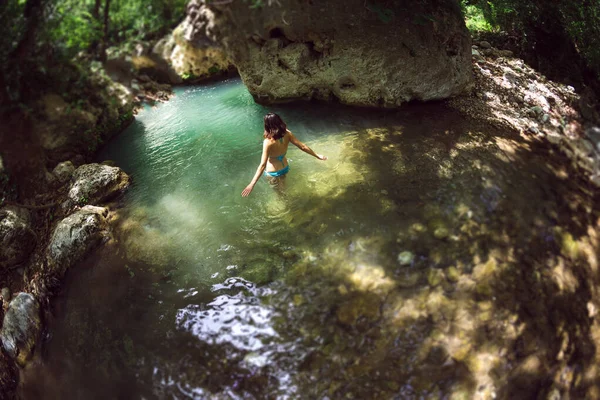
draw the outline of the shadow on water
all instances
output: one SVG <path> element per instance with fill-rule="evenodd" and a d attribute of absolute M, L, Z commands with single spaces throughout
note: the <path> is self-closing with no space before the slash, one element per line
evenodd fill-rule
<path fill-rule="evenodd" d="M 372 119 L 340 113 L 339 123 L 353 128 L 352 139 L 344 142 L 340 155 L 352 168 L 331 164 L 329 169 L 306 177 L 294 166 L 287 198 L 275 217 L 260 226 L 236 233 L 239 249 L 214 254 L 227 268 L 224 283 L 212 284 L 202 279 L 173 277 L 179 273 L 177 256 L 154 260 L 122 254 L 121 246 L 134 231 L 152 232 L 145 221 L 121 228 L 124 235 L 70 276 L 62 297 L 56 304 L 53 336 L 37 372 L 24 381 L 23 398 L 34 398 L 48 388 L 65 397 L 119 397 L 172 398 L 400 398 L 549 398 L 557 394 L 580 398 L 598 398 L 598 327 L 593 318 L 598 307 L 598 193 L 577 178 L 578 173 L 548 147 L 512 132 L 501 131 L 461 117 L 441 104 L 408 106 L 398 113 L 372 111 Z M 300 112 L 293 105 L 274 108 L 286 118 Z M 315 132 L 330 109 L 313 111 Z M 324 189 L 318 183 L 342 175 L 351 177 Z M 162 252 L 160 236 L 150 244 Z M 64 382 L 80 382 L 78 388 L 64 387 Z M 43 376 L 56 382 L 32 382 Z M 199 260 L 200 267 L 211 260 Z"/>
<path fill-rule="evenodd" d="M 596 338 L 599 330 L 593 319 L 597 306 L 598 260 L 598 196 L 558 154 L 542 144 L 511 133 L 453 117 L 439 104 L 424 114 L 417 109 L 407 109 L 406 125 L 396 128 L 366 127 L 357 134 L 362 151 L 355 162 L 370 172 L 366 180 L 348 186 L 335 195 L 316 200 L 313 192 L 295 193 L 290 206 L 310 216 L 295 226 L 306 232 L 319 231 L 319 217 L 332 225 L 347 205 L 357 201 L 371 209 L 372 218 L 399 216 L 396 244 L 378 240 L 377 234 L 349 239 L 346 248 L 332 250 L 351 254 L 362 241 L 374 266 L 358 264 L 345 267 L 328 260 L 329 240 L 326 234 L 320 236 L 321 244 L 305 251 L 319 256 L 311 262 L 299 262 L 285 278 L 294 285 L 292 316 L 280 331 L 299 329 L 317 349 L 309 353 L 300 367 L 306 381 L 315 383 L 307 391 L 314 397 L 407 398 L 458 396 L 462 398 L 543 398 L 560 395 L 594 399 L 599 395 Z M 409 266 L 399 267 L 376 254 L 395 253 L 407 248 L 416 256 Z M 394 204 L 387 209 L 375 200 L 382 197 Z M 425 128 L 418 125 L 421 118 L 431 118 Z M 446 115 L 435 123 L 436 115 Z"/>

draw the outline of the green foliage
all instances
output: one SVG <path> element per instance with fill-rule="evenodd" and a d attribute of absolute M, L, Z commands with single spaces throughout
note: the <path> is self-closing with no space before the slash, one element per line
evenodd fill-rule
<path fill-rule="evenodd" d="M 474 5 L 467 5 L 464 1 L 461 3 L 463 11 L 467 28 L 472 32 L 478 32 L 491 31 L 495 30 L 491 23 L 486 19 L 481 8 Z"/>
<path fill-rule="evenodd" d="M 196 78 L 195 74 L 188 72 L 184 72 L 181 76 L 181 78 L 185 81 L 192 80 Z"/>
<path fill-rule="evenodd" d="M 517 33 L 523 37 L 523 41 L 533 49 L 540 47 L 535 44 L 542 42 L 546 38 L 557 38 L 564 34 L 567 40 L 570 40 L 575 51 L 581 55 L 589 67 L 600 77 L 600 0 L 575 1 L 571 0 L 532 0 L 528 1 L 516 0 L 461 0 L 461 5 L 466 19 L 467 25 L 471 30 L 482 31 L 500 29 L 505 31 Z M 554 45 L 561 46 L 560 42 Z"/>
<path fill-rule="evenodd" d="M 110 33 L 111 39 L 116 43 L 129 39 L 143 39 L 149 36 L 164 35 L 168 29 L 172 28 L 184 15 L 186 0 L 114 0 L 111 3 L 111 19 L 112 27 Z"/>
<path fill-rule="evenodd" d="M 102 36 L 102 22 L 92 16 L 91 9 L 93 1 L 61 0 L 52 4 L 44 34 L 58 49 L 60 54 L 70 57 L 77 52 L 88 49 L 94 41 L 100 40 Z"/>

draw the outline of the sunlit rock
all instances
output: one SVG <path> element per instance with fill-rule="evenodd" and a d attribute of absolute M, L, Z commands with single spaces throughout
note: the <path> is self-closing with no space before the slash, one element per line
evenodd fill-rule
<path fill-rule="evenodd" d="M 119 168 L 101 164 L 84 164 L 75 170 L 72 179 L 72 183 L 68 193 L 68 205 L 71 206 L 77 204 L 91 204 L 95 205 L 112 199 L 123 192 L 129 186 L 130 180 L 129 176 Z"/>
<path fill-rule="evenodd" d="M 245 2 L 191 2 L 201 5 L 195 22 L 196 30 L 205 33 L 206 37 L 222 44 L 257 102 L 266 103 L 312 98 L 324 100 L 336 99 L 345 104 L 386 107 L 395 107 L 407 101 L 440 99 L 462 93 L 471 83 L 471 68 L 470 39 L 463 20 L 458 3 L 446 3 L 424 2 L 407 8 L 400 3 L 390 3 L 384 6 L 366 4 L 361 1 L 335 1 L 327 3 L 327 13 L 316 4 L 283 0 L 278 5 L 252 8 Z M 431 15 L 432 19 L 415 24 L 425 15 Z"/>
<path fill-rule="evenodd" d="M 395 282 L 387 276 L 385 270 L 380 266 L 361 264 L 356 266 L 355 271 L 349 276 L 349 280 L 353 283 L 355 288 L 362 291 L 369 291 L 382 294 L 385 294 L 395 286 Z"/>
<path fill-rule="evenodd" d="M 177 74 L 184 79 L 206 78 L 229 70 L 232 66 L 230 61 L 221 45 L 207 38 L 204 32 L 196 30 L 194 23 L 200 16 L 199 6 L 198 2 L 192 1 L 187 5 L 186 17 L 171 33 L 162 39 L 155 45 L 153 52 L 162 56 L 172 67 Z"/>
<path fill-rule="evenodd" d="M 485 280 L 489 278 L 493 275 L 497 268 L 497 263 L 494 258 L 490 258 L 487 262 L 477 265 L 473 270 L 473 277 L 476 281 L 480 281 Z"/>

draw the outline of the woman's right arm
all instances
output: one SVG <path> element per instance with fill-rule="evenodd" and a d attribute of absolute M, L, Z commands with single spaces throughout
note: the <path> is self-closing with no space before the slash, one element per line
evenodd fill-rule
<path fill-rule="evenodd" d="M 327 157 L 323 155 L 316 154 L 312 149 L 300 141 L 289 131 L 288 132 L 288 133 L 290 137 L 290 142 L 300 149 L 301 150 L 315 157 L 320 160 L 327 160 Z"/>
<path fill-rule="evenodd" d="M 263 149 L 260 163 L 254 176 L 252 180 L 248 186 L 243 190 L 242 194 L 243 198 L 249 196 L 253 189 L 266 167 L 267 162 L 268 158 L 268 144 L 266 140 L 263 140 Z"/>

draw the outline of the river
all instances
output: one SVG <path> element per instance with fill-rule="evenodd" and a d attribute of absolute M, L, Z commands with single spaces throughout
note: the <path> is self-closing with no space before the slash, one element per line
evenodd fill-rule
<path fill-rule="evenodd" d="M 554 361 L 562 346 L 559 327 L 585 322 L 588 293 L 566 275 L 559 292 L 553 273 L 587 262 L 591 244 L 588 228 L 597 216 L 593 197 L 567 167 L 550 164 L 551 151 L 520 136 L 466 119 L 442 103 L 412 104 L 397 110 L 375 110 L 311 103 L 264 107 L 256 104 L 239 79 L 176 90 L 172 101 L 142 110 L 132 125 L 103 148 L 98 160 L 113 160 L 133 178 L 133 184 L 114 214 L 114 238 L 69 273 L 62 291 L 54 301 L 42 349 L 35 362 L 25 371 L 19 394 L 24 398 L 99 399 L 113 398 L 134 399 L 330 399 L 513 398 L 514 393 L 534 398 L 557 364 L 575 370 L 585 368 L 575 350 L 563 350 L 563 362 Z M 330 159 L 322 162 L 290 146 L 287 156 L 291 167 L 284 196 L 277 194 L 262 177 L 249 199 L 240 196 L 260 162 L 263 114 L 277 111 L 299 139 Z M 570 330 L 572 340 L 586 341 Z M 532 356 L 538 357 L 537 367 L 530 367 Z"/>

